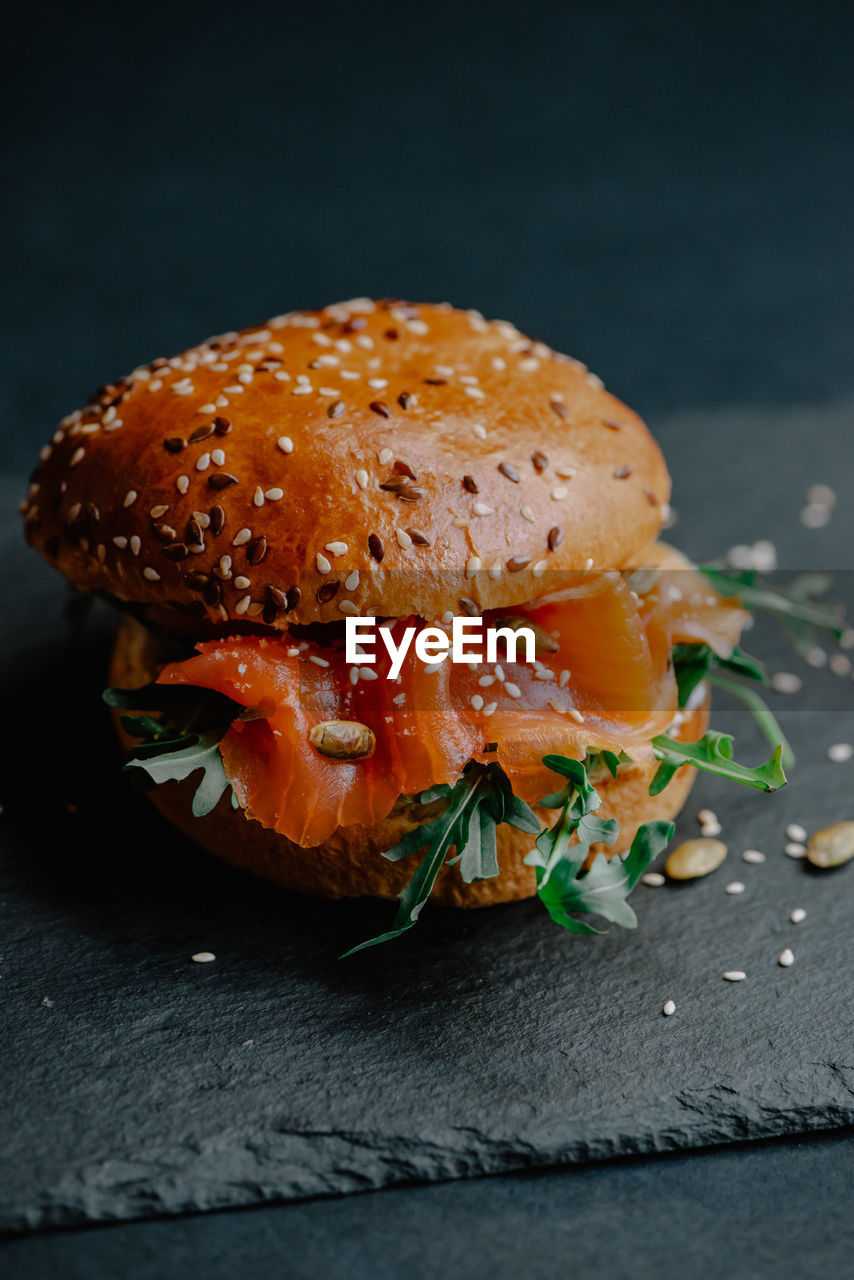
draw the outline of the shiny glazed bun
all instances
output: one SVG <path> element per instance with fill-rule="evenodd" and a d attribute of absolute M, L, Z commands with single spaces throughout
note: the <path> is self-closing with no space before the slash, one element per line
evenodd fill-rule
<path fill-rule="evenodd" d="M 122 600 L 189 613 L 218 625 L 255 621 L 278 627 L 365 614 L 439 616 L 522 603 L 542 594 L 545 570 L 622 567 L 658 534 L 670 484 L 661 453 L 641 420 L 578 363 L 519 333 L 512 325 L 446 306 L 358 300 L 275 318 L 262 327 L 212 339 L 171 360 L 159 359 L 98 392 L 85 408 L 68 415 L 41 455 L 24 510 L 28 540 L 80 589 L 101 589 Z"/>

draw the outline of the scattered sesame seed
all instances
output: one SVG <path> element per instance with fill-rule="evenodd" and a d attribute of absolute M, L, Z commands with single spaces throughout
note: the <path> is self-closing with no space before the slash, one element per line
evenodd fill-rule
<path fill-rule="evenodd" d="M 509 696 L 515 699 L 521 698 L 522 692 L 518 685 L 512 682 L 506 681 L 504 684 L 504 690 Z"/>
<path fill-rule="evenodd" d="M 322 668 L 327 668 L 331 665 L 328 661 L 316 655 L 309 655 L 309 661 Z M 360 674 L 364 677 L 364 669 L 360 669 Z"/>
<path fill-rule="evenodd" d="M 129 490 L 125 496 L 123 503 L 123 507 L 126 508 L 130 507 L 136 500 L 138 496 L 137 491 L 133 490 Z"/>
<path fill-rule="evenodd" d="M 852 666 L 851 660 L 843 653 L 836 653 L 831 656 L 828 664 L 830 669 L 833 674 L 841 677 L 845 677 L 851 674 Z"/>
<path fill-rule="evenodd" d="M 328 574 L 331 570 L 331 563 L 327 557 L 321 553 L 319 551 L 316 556 L 316 566 L 319 572 L 323 574 Z"/>
<path fill-rule="evenodd" d="M 125 550 L 128 545 L 128 539 L 125 537 L 120 535 L 114 537 L 112 540 L 115 546 L 120 550 Z"/>
<path fill-rule="evenodd" d="M 483 715 L 487 717 L 492 715 L 496 711 L 498 706 L 497 702 L 493 701 L 484 706 L 483 711 Z"/>
<path fill-rule="evenodd" d="M 802 908 L 795 908 L 790 914 L 789 920 L 794 924 L 800 924 L 806 917 L 806 911 Z"/>
<path fill-rule="evenodd" d="M 471 696 L 470 700 L 470 704 L 473 709 L 477 711 L 481 711 L 484 705 L 484 700 L 482 696 L 477 694 Z"/>
<path fill-rule="evenodd" d="M 339 602 L 339 610 L 343 613 L 351 615 L 358 615 L 358 608 L 351 600 L 343 600 Z"/>
<path fill-rule="evenodd" d="M 793 694 L 798 692 L 802 687 L 802 681 L 800 677 L 793 673 L 782 671 L 773 674 L 770 678 L 770 682 L 775 691 L 786 694 Z"/>
<path fill-rule="evenodd" d="M 225 461 L 225 452 L 220 448 L 216 448 L 211 451 L 211 459 L 214 464 L 218 466 L 224 465 Z"/>
<path fill-rule="evenodd" d="M 843 763 L 849 761 L 854 753 L 854 745 L 845 742 L 833 744 L 827 749 L 827 758 L 830 762 L 837 763 Z"/>
<path fill-rule="evenodd" d="M 232 540 L 232 546 L 236 547 L 243 545 L 251 540 L 252 536 L 252 531 L 249 529 L 244 527 L 237 532 Z"/>
<path fill-rule="evenodd" d="M 242 615 L 246 613 L 251 603 L 251 597 L 247 594 L 240 599 L 235 606 L 235 614 Z"/>
<path fill-rule="evenodd" d="M 568 494 L 568 489 L 564 486 L 559 486 L 551 491 L 551 498 L 557 502 L 566 498 Z"/>
<path fill-rule="evenodd" d="M 150 581 L 161 581 L 160 575 L 156 570 L 147 566 L 143 570 L 143 576 Z"/>
<path fill-rule="evenodd" d="M 76 466 L 82 459 L 85 455 L 85 450 L 82 445 L 74 451 L 70 460 L 70 466 Z"/>
<path fill-rule="evenodd" d="M 569 716 L 578 723 L 581 724 L 585 722 L 585 717 L 577 708 L 573 707 L 569 709 Z"/>
<path fill-rule="evenodd" d="M 354 569 L 344 581 L 345 590 L 350 591 L 356 590 L 359 585 L 360 579 L 359 569 Z"/>
<path fill-rule="evenodd" d="M 236 589 L 244 590 L 250 587 L 251 583 L 249 578 L 242 575 L 234 578 L 234 585 Z"/>
<path fill-rule="evenodd" d="M 413 544 L 413 540 L 409 533 L 406 530 L 398 528 L 396 532 L 397 541 L 402 549 L 406 550 L 411 548 Z"/>
<path fill-rule="evenodd" d="M 265 491 L 264 496 L 267 500 L 274 501 L 278 501 L 282 499 L 284 495 L 284 491 L 281 488 L 275 487 Z"/>
<path fill-rule="evenodd" d="M 730 895 L 737 895 L 743 893 L 746 887 L 744 883 L 740 881 L 734 881 L 729 883 L 725 887 L 725 892 Z"/>
<path fill-rule="evenodd" d="M 535 515 L 531 507 L 526 505 L 520 508 L 520 513 L 524 519 L 531 523 L 535 523 L 536 519 Z"/>
<path fill-rule="evenodd" d="M 137 534 L 130 537 L 129 545 L 132 553 L 135 557 L 139 555 L 141 548 L 141 539 Z"/>
<path fill-rule="evenodd" d="M 795 823 L 787 824 L 786 833 L 790 841 L 805 842 L 808 834 L 806 830 L 802 825 Z"/>
<path fill-rule="evenodd" d="M 742 858 L 745 863 L 756 865 L 763 864 L 766 860 L 766 855 L 760 851 L 752 849 L 747 849 L 742 853 Z"/>
<path fill-rule="evenodd" d="M 464 392 L 473 399 L 485 399 L 485 393 L 481 388 L 472 385 L 464 386 Z"/>
<path fill-rule="evenodd" d="M 210 465 L 211 460 L 211 456 L 209 452 L 205 452 L 199 456 L 195 464 L 195 469 L 200 472 L 207 470 Z"/>
<path fill-rule="evenodd" d="M 369 477 L 367 471 L 364 469 L 358 469 L 355 474 L 356 483 L 362 490 L 366 489 L 369 481 Z"/>
<path fill-rule="evenodd" d="M 676 1010 L 675 1002 L 671 999 L 666 1001 L 663 1006 L 662 1012 L 664 1016 L 670 1016 L 674 1014 Z"/>
<path fill-rule="evenodd" d="M 788 967 L 792 965 L 794 961 L 794 954 L 792 950 L 786 947 L 781 953 L 778 958 L 778 964 L 782 967 Z"/>
<path fill-rule="evenodd" d="M 189 486 L 189 477 L 185 475 L 179 475 L 176 480 L 176 486 L 178 490 L 182 495 L 187 493 Z"/>
<path fill-rule="evenodd" d="M 191 960 L 197 963 L 209 963 L 215 961 L 216 957 L 214 953 L 207 951 L 203 951 L 194 954 L 191 956 Z"/>
<path fill-rule="evenodd" d="M 789 857 L 795 859 L 801 859 L 805 857 L 806 851 L 804 844 L 797 842 L 789 842 L 784 847 L 784 853 Z"/>
<path fill-rule="evenodd" d="M 731 982 L 739 982 L 744 980 L 747 976 L 744 971 L 734 970 L 727 971 L 722 975 L 724 980 Z"/>
<path fill-rule="evenodd" d="M 569 683 L 571 676 L 569 669 L 563 669 L 560 673 L 558 680 L 559 687 L 564 688 Z"/>
<path fill-rule="evenodd" d="M 647 886 L 656 888 L 664 886 L 666 879 L 664 875 L 658 872 L 648 872 L 642 876 L 642 882 Z"/>
<path fill-rule="evenodd" d="M 392 461 L 394 456 L 393 450 L 389 448 L 383 448 L 378 451 L 377 457 L 380 464 L 385 465 Z"/>
<path fill-rule="evenodd" d="M 341 541 L 335 541 L 325 545 L 325 549 L 335 556 L 346 554 L 348 550 L 348 543 Z"/>
<path fill-rule="evenodd" d="M 284 453 L 288 454 L 294 451 L 294 445 L 292 439 L 287 436 L 280 436 L 277 441 L 277 447 Z"/>
<path fill-rule="evenodd" d="M 486 516 L 494 514 L 494 509 L 486 504 L 479 502 L 473 503 L 473 511 L 476 516 Z"/>

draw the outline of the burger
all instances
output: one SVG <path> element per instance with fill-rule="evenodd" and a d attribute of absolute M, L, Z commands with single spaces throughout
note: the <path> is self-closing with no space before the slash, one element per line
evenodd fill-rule
<path fill-rule="evenodd" d="M 174 358 L 159 358 L 98 389 L 86 405 L 66 416 L 40 456 L 23 510 L 27 540 L 79 590 L 108 597 L 121 612 L 106 695 L 127 757 L 126 766 L 170 822 L 218 856 L 299 893 L 400 899 L 387 939 L 412 927 L 426 900 L 474 908 L 539 895 L 554 920 L 572 932 L 596 932 L 590 914 L 632 927 L 627 894 L 669 839 L 698 767 L 768 791 L 782 784 L 786 746 L 769 713 L 760 716 L 775 751 L 758 769 L 736 763 L 730 738 L 709 730 L 709 684 L 762 678 L 762 667 L 738 648 L 751 597 L 791 614 L 791 599 L 758 589 L 751 575 L 698 570 L 658 537 L 669 513 L 670 481 L 661 452 L 643 422 L 581 364 L 503 322 L 451 306 L 355 299 L 210 339 Z M 460 630 L 470 642 L 455 661 L 452 640 Z"/>

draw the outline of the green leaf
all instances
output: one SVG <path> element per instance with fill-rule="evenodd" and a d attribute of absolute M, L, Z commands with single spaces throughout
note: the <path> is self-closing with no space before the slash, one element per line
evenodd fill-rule
<path fill-rule="evenodd" d="M 719 657 L 707 644 L 680 643 L 673 646 L 672 661 L 678 692 L 678 704 L 681 709 L 688 704 L 691 695 L 699 683 L 707 678 L 712 667 L 719 667 L 763 684 L 768 684 L 764 664 L 735 647 L 728 658 Z"/>
<path fill-rule="evenodd" d="M 147 745 L 134 751 L 124 767 L 126 771 L 142 770 L 155 786 L 168 781 L 182 781 L 201 769 L 202 776 L 195 791 L 192 806 L 194 816 L 203 816 L 212 811 L 230 784 L 225 774 L 219 749 L 219 738 L 212 735 L 192 735 Z"/>
<path fill-rule="evenodd" d="M 663 734 L 651 739 L 656 758 L 661 762 L 650 786 L 649 795 L 656 795 L 663 791 L 681 764 L 690 763 L 700 769 L 766 792 L 771 792 L 786 784 L 787 779 L 782 767 L 783 745 L 778 745 L 772 756 L 762 765 L 752 768 L 741 765 L 732 759 L 732 736 L 710 730 L 697 742 L 685 743 Z"/>
<path fill-rule="evenodd" d="M 636 916 L 626 899 L 645 870 L 672 838 L 674 826 L 671 822 L 656 820 L 640 826 L 625 861 L 615 856 L 608 860 L 603 853 L 597 856 L 588 872 L 579 874 L 583 860 L 561 859 L 546 882 L 538 869 L 539 895 L 554 922 L 573 933 L 588 934 L 602 932 L 589 923 L 575 919 L 573 913 L 581 912 L 597 915 L 624 928 L 636 928 Z"/>
<path fill-rule="evenodd" d="M 782 747 L 781 765 L 785 769 L 795 766 L 795 758 L 793 750 L 774 714 L 761 697 L 751 688 L 717 675 L 712 675 L 708 678 L 713 687 L 719 688 L 742 701 L 752 713 L 766 739 L 773 748 Z"/>
<path fill-rule="evenodd" d="M 447 797 L 447 806 L 441 814 L 407 833 L 383 856 L 395 863 L 422 849 L 426 849 L 425 856 L 399 898 L 399 905 L 392 929 L 345 952 L 343 958 L 356 952 L 396 938 L 414 926 L 445 862 L 458 863 L 463 880 L 468 883 L 499 875 L 495 829 L 504 821 L 526 831 L 538 831 L 541 825 L 532 810 L 519 798 L 513 795 L 509 781 L 497 765 L 470 762 L 453 788 L 444 784 L 421 793 L 419 800 L 423 805 L 441 797 Z M 451 850 L 456 849 L 456 857 L 450 858 Z"/>
<path fill-rule="evenodd" d="M 801 575 L 783 587 L 776 587 L 762 581 L 754 571 L 727 573 L 715 565 L 700 566 L 700 570 L 723 597 L 738 597 L 744 608 L 751 610 L 765 610 L 776 616 L 788 638 L 799 653 L 805 658 L 816 645 L 816 631 L 826 632 L 839 640 L 845 628 L 844 614 L 841 605 L 816 602 L 815 597 L 826 592 L 832 583 L 832 575 L 824 573 L 809 573 Z"/>

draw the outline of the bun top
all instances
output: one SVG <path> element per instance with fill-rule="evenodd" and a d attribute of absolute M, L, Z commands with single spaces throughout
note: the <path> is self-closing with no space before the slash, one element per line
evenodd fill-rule
<path fill-rule="evenodd" d="M 440 616 L 522 603 L 540 596 L 554 580 L 548 569 L 619 568 L 656 537 L 671 487 L 662 455 L 642 421 L 579 363 L 518 332 L 511 324 L 449 307 L 357 299 L 318 310 L 278 316 L 259 328 L 214 338 L 173 359 L 160 359 L 97 391 L 88 405 L 66 417 L 42 453 L 23 509 L 28 540 L 79 588 L 104 590 L 123 600 L 197 613 L 215 624 L 330 622 L 351 614 Z"/>

